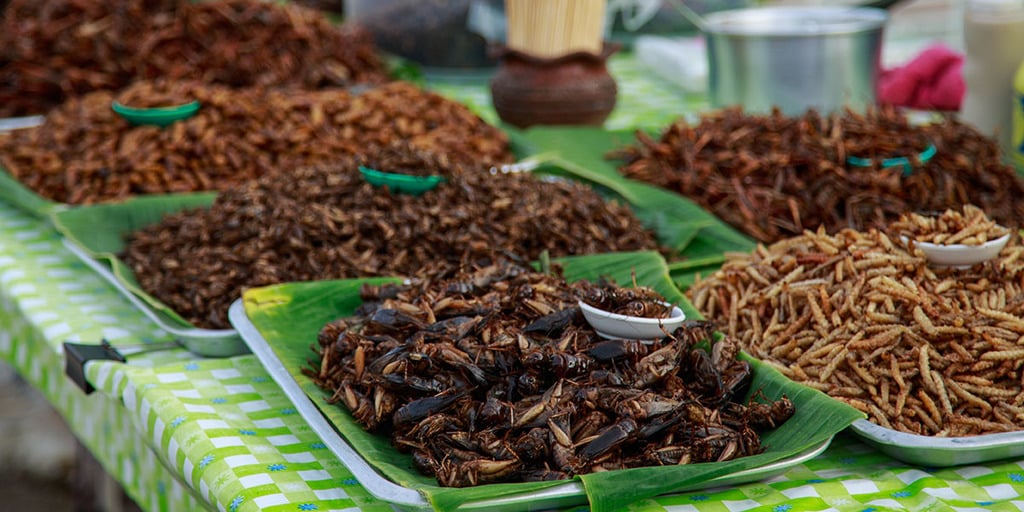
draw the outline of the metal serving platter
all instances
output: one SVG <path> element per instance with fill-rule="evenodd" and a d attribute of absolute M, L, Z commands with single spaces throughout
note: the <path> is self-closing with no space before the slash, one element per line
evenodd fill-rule
<path fill-rule="evenodd" d="M 943 467 L 977 463 L 1024 456 L 1024 431 L 949 438 L 917 435 L 886 428 L 862 419 L 853 422 L 848 428 L 865 441 L 887 455 L 899 460 L 921 466 Z"/>
<path fill-rule="evenodd" d="M 41 115 L 34 115 L 32 116 L 16 117 L 4 118 L 0 118 L 0 131 L 8 131 L 33 127 L 41 125 L 44 121 L 45 117 Z"/>
<path fill-rule="evenodd" d="M 248 353 L 248 349 L 235 329 L 204 329 L 177 325 L 157 312 L 114 275 L 109 266 L 97 260 L 87 251 L 69 238 L 63 238 L 64 246 L 90 268 L 111 284 L 138 309 L 161 328 L 171 334 L 189 351 L 204 357 L 225 357 Z"/>
<path fill-rule="evenodd" d="M 382 475 L 338 433 L 284 366 L 260 332 L 246 315 L 243 299 L 236 299 L 229 309 L 229 321 L 235 326 L 245 343 L 296 407 L 298 411 L 334 455 L 348 468 L 363 487 L 375 497 L 403 510 L 430 510 L 431 506 L 424 496 L 414 489 L 397 484 Z M 539 491 L 465 503 L 457 510 L 497 512 L 512 512 L 573 506 L 588 503 L 582 483 L 568 480 L 565 484 Z M 759 467 L 720 476 L 690 487 L 679 488 L 675 492 L 682 492 L 751 483 L 782 474 L 790 468 L 808 461 L 825 451 L 831 442 L 831 437 L 820 444 L 794 456 Z"/>

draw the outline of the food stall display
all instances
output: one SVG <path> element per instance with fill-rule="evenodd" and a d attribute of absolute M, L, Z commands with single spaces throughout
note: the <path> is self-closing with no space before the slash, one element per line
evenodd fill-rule
<path fill-rule="evenodd" d="M 1022 179 L 1004 161 L 996 141 L 950 115 L 930 114 L 926 123 L 888 106 L 828 114 L 751 114 L 738 107 L 684 114 L 660 130 L 492 126 L 477 101 L 486 84 L 447 84 L 441 96 L 422 77 L 400 76 L 366 28 L 422 65 L 485 70 L 495 62 L 474 34 L 471 47 L 417 44 L 440 27 L 403 9 L 453 16 L 442 26 L 473 30 L 499 11 L 495 2 L 413 2 L 352 24 L 296 3 L 253 0 L 48 1 L 0 1 L 0 118 L 37 115 L 41 124 L 0 132 L 0 356 L 48 394 L 75 431 L 148 509 L 291 510 L 525 510 L 589 505 L 593 510 L 855 510 L 927 507 L 942 499 L 966 511 L 1024 497 L 1019 458 L 1024 456 L 1024 204 Z M 608 59 L 607 70 L 635 106 L 637 77 L 621 77 L 629 50 Z M 82 362 L 74 346 L 99 346 L 107 355 Z"/>
<path fill-rule="evenodd" d="M 347 155 L 367 154 L 400 142 L 419 148 L 443 153 L 450 162 L 492 165 L 513 161 L 505 134 L 484 122 L 460 104 L 399 80 L 358 93 L 344 89 L 286 90 L 261 87 L 233 88 L 193 81 L 156 81 L 136 82 L 119 92 L 99 91 L 69 100 L 51 111 L 40 126 L 0 134 L 0 163 L 11 175 L 40 196 L 59 203 L 82 204 L 112 201 L 142 194 L 177 193 L 229 188 L 246 180 L 278 172 L 289 172 L 297 167 L 336 160 Z M 178 105 L 197 100 L 200 108 L 193 116 L 165 127 L 133 124 L 112 109 L 114 101 L 131 106 Z"/>

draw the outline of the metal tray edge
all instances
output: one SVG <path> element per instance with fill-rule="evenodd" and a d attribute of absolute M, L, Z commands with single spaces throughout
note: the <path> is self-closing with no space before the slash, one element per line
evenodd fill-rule
<path fill-rule="evenodd" d="M 253 353 L 292 402 L 300 414 L 325 444 L 345 465 L 368 491 L 377 498 L 397 505 L 418 508 L 431 508 L 428 502 L 420 493 L 394 483 L 379 474 L 337 433 L 287 370 L 279 362 L 269 345 L 245 314 L 243 299 L 236 299 L 229 308 L 228 314 L 230 322 L 234 325 Z"/>
<path fill-rule="evenodd" d="M 65 237 L 62 241 L 64 246 L 86 265 L 115 287 L 128 301 L 162 329 L 175 336 L 190 352 L 207 357 L 226 357 L 248 353 L 247 347 L 237 330 L 231 329 L 218 330 L 191 328 L 187 329 L 168 324 L 165 320 L 130 290 L 104 265 L 96 260 L 84 249 L 70 239 Z"/>
<path fill-rule="evenodd" d="M 953 466 L 992 461 L 1024 455 L 1024 431 L 999 433 L 957 438 L 941 438 L 912 434 L 886 428 L 862 419 L 853 422 L 848 428 L 863 440 L 896 459 L 919 465 L 938 467 Z"/>
<path fill-rule="evenodd" d="M 32 115 L 30 116 L 16 117 L 0 118 L 0 131 L 9 131 L 30 128 L 42 125 L 45 121 L 45 115 Z"/>

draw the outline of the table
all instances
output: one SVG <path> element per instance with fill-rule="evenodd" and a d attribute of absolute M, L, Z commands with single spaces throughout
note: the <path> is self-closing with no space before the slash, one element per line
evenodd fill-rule
<path fill-rule="evenodd" d="M 392 510 L 388 504 L 372 497 L 326 448 L 253 355 L 204 360 L 178 348 L 129 355 L 128 364 L 101 361 L 87 364 L 87 379 L 98 391 L 87 396 L 63 374 L 63 341 L 96 342 L 104 338 L 127 353 L 137 346 L 157 346 L 171 339 L 63 247 L 59 235 L 45 222 L 0 202 L 0 356 L 41 392 L 67 421 L 75 434 L 143 509 L 153 511 L 212 510 L 231 511 Z M 980 510 L 1024 511 L 1024 459 L 945 469 L 911 467 L 879 453 L 849 435 L 841 434 L 823 454 L 770 480 L 741 486 L 665 496 L 632 504 L 630 510 L 723 512 L 741 510 L 786 511 Z M 608 122 L 610 128 L 663 126 L 683 112 L 694 112 L 702 109 L 702 97 L 683 98 L 679 93 L 644 80 L 642 69 L 626 56 L 612 60 L 611 72 L 620 82 L 620 107 Z M 476 106 L 485 118 L 495 119 L 479 86 L 435 84 L 436 90 Z"/>

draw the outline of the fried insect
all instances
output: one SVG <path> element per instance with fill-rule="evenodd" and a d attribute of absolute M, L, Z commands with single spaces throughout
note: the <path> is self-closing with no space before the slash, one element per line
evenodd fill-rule
<path fill-rule="evenodd" d="M 245 288 L 292 281 L 379 276 L 450 277 L 466 266 L 503 259 L 530 262 L 546 250 L 552 257 L 659 248 L 653 232 L 646 230 L 626 205 L 607 201 L 585 185 L 569 182 L 547 183 L 530 174 L 491 175 L 474 165 L 455 164 L 449 155 L 399 146 L 368 160 L 338 157 L 339 163 L 269 175 L 220 194 L 209 209 L 177 213 L 131 235 L 123 255 L 145 290 L 200 327 L 228 328 L 227 307 Z M 477 276 L 475 281 L 451 280 L 421 321 L 432 324 L 423 336 L 461 338 L 467 330 L 485 329 L 487 306 L 473 297 L 508 275 Z M 420 167 L 448 177 L 448 182 L 419 197 L 393 193 L 367 184 L 358 173 L 358 164 L 367 162 L 386 168 L 393 159 L 418 162 Z M 546 290 L 537 287 L 519 289 L 523 314 L 532 318 L 530 338 L 554 338 L 571 345 L 574 332 L 566 326 L 579 321 L 574 311 L 563 313 L 546 307 Z M 403 328 L 397 321 L 408 322 L 409 308 L 419 310 L 416 304 L 404 304 L 390 312 L 380 312 L 380 334 Z M 494 331 L 485 344 L 516 341 L 516 337 L 497 340 L 503 331 Z M 386 294 L 370 298 L 375 303 L 388 301 Z"/>
<path fill-rule="evenodd" d="M 630 467 L 720 461 L 762 452 L 758 433 L 780 426 L 795 412 L 788 398 L 772 401 L 756 394 L 748 403 L 742 390 L 752 381 L 748 364 L 735 358 L 738 351 L 730 337 L 712 342 L 713 324 L 693 321 L 658 340 L 603 340 L 575 310 L 579 299 L 597 294 L 662 299 L 652 291 L 620 288 L 609 282 L 568 284 L 560 277 L 500 263 L 448 278 L 417 281 L 393 291 L 355 316 L 326 324 L 319 335 L 318 358 L 304 370 L 322 389 L 345 398 L 340 401 L 367 430 L 388 435 L 399 450 L 412 452 L 414 466 L 444 486 L 570 478 L 577 474 Z M 452 318 L 444 306 L 457 298 L 487 321 L 469 322 L 455 342 L 449 328 L 434 329 Z M 389 337 L 378 343 L 365 339 L 365 328 L 379 312 L 397 310 L 417 320 L 388 324 Z M 366 297 L 380 299 L 381 289 L 367 288 Z M 710 353 L 699 347 L 711 343 Z"/>
<path fill-rule="evenodd" d="M 590 285 L 586 287 L 585 293 L 582 294 L 584 302 L 594 307 L 617 314 L 639 317 L 652 318 L 660 318 L 668 316 L 672 310 L 672 305 L 662 300 L 660 296 L 652 289 L 644 287 L 620 288 L 603 280 L 599 280 L 596 286 Z"/>
<path fill-rule="evenodd" d="M 920 435 L 956 437 L 1024 429 L 1024 386 L 1024 352 L 1019 347 L 1024 334 L 1024 249 L 1016 235 L 995 259 L 965 269 L 930 267 L 920 250 L 892 240 L 886 232 L 845 229 L 832 236 L 821 229 L 757 248 L 749 254 L 732 254 L 720 270 L 697 282 L 687 292 L 696 308 L 710 318 L 728 325 L 727 332 L 749 353 L 773 365 L 788 377 L 828 393 L 868 414 L 871 421 L 886 427 Z M 970 225 L 989 225 L 986 218 L 972 220 Z M 771 417 L 766 411 L 757 413 L 762 421 Z M 963 232 L 952 223 L 947 231 Z"/>
<path fill-rule="evenodd" d="M 136 195 L 226 190 L 251 180 L 280 173 L 289 174 L 295 169 L 355 157 L 377 160 L 391 168 L 410 164 L 393 148 L 404 147 L 446 155 L 447 165 L 491 165 L 511 161 L 507 137 L 460 104 L 405 82 L 393 82 L 356 95 L 339 88 L 319 90 L 281 90 L 257 85 L 238 89 L 188 80 L 137 81 L 119 92 L 99 91 L 71 99 L 49 113 L 41 126 L 0 134 L 0 164 L 23 184 L 45 198 L 69 204 L 89 204 L 123 199 Z M 196 115 L 162 129 L 155 126 L 133 126 L 110 109 L 114 100 L 136 105 L 201 102 Z"/>
<path fill-rule="evenodd" d="M 910 213 L 902 215 L 899 219 L 891 224 L 888 229 L 890 233 L 907 237 L 910 240 L 945 245 L 957 244 L 970 245 L 980 245 L 1008 234 L 1009 230 L 993 221 L 979 207 L 965 204 L 961 211 L 948 209 L 938 215 L 932 216 Z"/>

